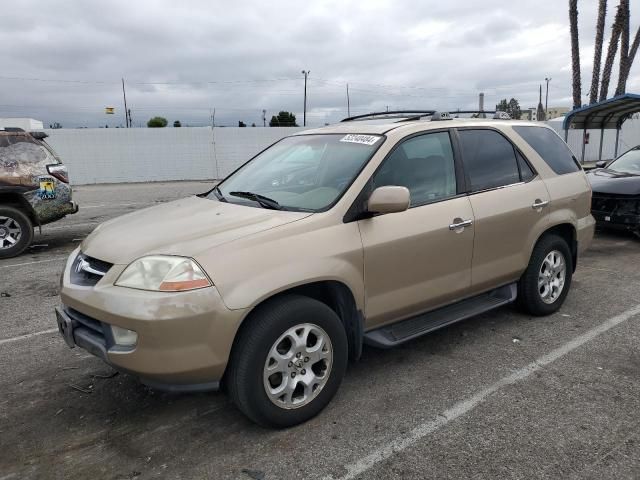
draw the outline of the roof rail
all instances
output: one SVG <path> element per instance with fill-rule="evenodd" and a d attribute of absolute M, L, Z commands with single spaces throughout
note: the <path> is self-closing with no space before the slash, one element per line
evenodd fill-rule
<path fill-rule="evenodd" d="M 511 118 L 510 114 L 504 111 L 496 111 L 494 115 L 493 114 L 493 119 L 511 120 Z"/>
<path fill-rule="evenodd" d="M 345 122 L 369 119 L 397 119 L 408 120 L 419 119 L 425 116 L 430 116 L 434 114 L 436 110 L 399 110 L 395 111 L 375 112 L 366 114 L 348 117 L 340 121 Z"/>
<path fill-rule="evenodd" d="M 454 117 L 454 119 L 457 114 L 482 114 L 489 115 L 493 116 L 496 112 L 497 111 L 483 110 L 455 110 L 457 111 L 452 111 L 448 112 Z M 485 118 L 487 117 L 483 117 L 481 118 Z"/>
<path fill-rule="evenodd" d="M 431 117 L 431 121 L 439 121 L 452 120 L 452 118 L 449 112 L 434 112 L 434 113 Z"/>
<path fill-rule="evenodd" d="M 0 127 L 0 131 L 11 132 L 25 132 L 25 130 L 21 128 L 17 127 Z"/>

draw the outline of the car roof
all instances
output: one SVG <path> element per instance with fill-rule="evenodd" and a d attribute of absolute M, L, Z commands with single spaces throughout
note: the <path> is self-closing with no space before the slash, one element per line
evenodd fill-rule
<path fill-rule="evenodd" d="M 449 120 L 432 121 L 430 120 L 403 120 L 392 122 L 380 123 L 380 120 L 376 121 L 371 121 L 367 120 L 342 122 L 333 125 L 302 131 L 296 135 L 329 134 L 335 133 L 374 134 L 381 135 L 393 130 L 408 126 L 414 126 L 418 125 L 423 126 L 425 131 L 429 130 L 453 127 L 466 127 L 471 126 L 498 127 L 507 125 L 512 126 L 532 126 L 549 128 L 546 124 L 524 120 L 508 120 L 492 119 L 470 118 L 453 118 Z"/>

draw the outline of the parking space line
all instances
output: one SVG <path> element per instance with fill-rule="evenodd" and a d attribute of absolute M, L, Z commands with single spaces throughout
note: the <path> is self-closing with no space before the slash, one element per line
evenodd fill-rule
<path fill-rule="evenodd" d="M 5 339 L 0 339 L 0 345 L 26 339 L 45 334 L 53 333 L 58 331 L 57 327 L 52 329 L 50 329 L 33 333 L 27 334 Z"/>
<path fill-rule="evenodd" d="M 105 204 L 85 205 L 81 205 L 81 209 L 103 208 L 106 207 L 112 208 L 115 207 L 138 206 L 143 206 L 148 205 L 146 206 L 154 205 L 157 203 L 155 202 L 145 202 L 141 203 L 134 203 L 112 204 Z"/>
<path fill-rule="evenodd" d="M 402 451 L 413 446 L 421 440 L 461 416 L 469 412 L 482 403 L 490 396 L 503 388 L 525 379 L 537 371 L 559 359 L 614 327 L 640 314 L 640 303 L 622 313 L 609 319 L 539 358 L 489 386 L 482 389 L 472 396 L 455 404 L 450 408 L 440 413 L 434 418 L 417 426 L 409 432 L 386 443 L 353 463 L 344 466 L 347 473 L 340 477 L 326 476 L 324 480 L 349 480 L 355 478 L 371 469 L 381 462 Z"/>
<path fill-rule="evenodd" d="M 5 265 L 0 265 L 0 269 L 5 268 L 15 267 L 28 265 L 35 264 L 51 262 L 56 261 L 62 261 L 67 258 L 69 257 L 67 256 L 59 256 L 61 257 L 50 258 L 52 259 L 43 260 L 28 262 L 20 263 Z"/>

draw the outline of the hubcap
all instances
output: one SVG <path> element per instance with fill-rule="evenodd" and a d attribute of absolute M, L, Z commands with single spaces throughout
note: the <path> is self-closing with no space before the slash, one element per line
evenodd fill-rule
<path fill-rule="evenodd" d="M 302 407 L 313 400 L 327 383 L 331 370 L 333 355 L 331 340 L 326 332 L 318 326 L 310 323 L 303 323 L 289 329 L 277 339 L 268 353 L 263 372 L 264 388 L 271 402 L 281 408 L 290 409 Z"/>
<path fill-rule="evenodd" d="M 541 298 L 545 303 L 550 304 L 554 303 L 562 293 L 564 287 L 566 275 L 566 263 L 563 254 L 557 250 L 553 250 L 547 255 L 543 261 L 539 272 L 538 283 L 538 290 Z"/>
<path fill-rule="evenodd" d="M 4 216 L 0 216 L 0 249 L 6 249 L 10 248 L 16 244 L 19 240 L 22 233 L 21 228 L 17 221 L 12 218 Z"/>

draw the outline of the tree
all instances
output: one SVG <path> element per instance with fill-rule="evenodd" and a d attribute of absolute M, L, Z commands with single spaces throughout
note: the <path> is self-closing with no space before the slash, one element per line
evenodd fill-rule
<path fill-rule="evenodd" d="M 569 11 L 570 29 L 571 41 L 572 63 L 572 79 L 573 105 L 574 109 L 581 107 L 581 88 L 580 65 L 579 48 L 578 25 L 578 15 L 577 0 L 569 0 Z"/>
<path fill-rule="evenodd" d="M 606 8 L 607 0 L 599 0 L 598 16 L 596 28 L 596 36 L 594 48 L 594 56 L 592 78 L 589 101 L 590 104 L 596 103 L 598 96 L 598 89 L 602 55 L 602 49 L 604 37 L 604 30 L 606 14 Z"/>
<path fill-rule="evenodd" d="M 296 117 L 293 113 L 284 111 L 280 111 L 278 115 L 272 117 L 269 123 L 270 127 L 296 127 L 298 126 L 296 122 Z"/>
<path fill-rule="evenodd" d="M 621 32 L 620 21 L 621 23 L 621 10 L 619 5 L 615 16 L 610 39 L 606 58 L 602 73 L 599 101 L 605 101 L 608 95 L 608 91 L 613 65 L 618 47 L 618 43 Z"/>
<path fill-rule="evenodd" d="M 173 123 L 173 127 L 176 128 L 178 128 L 182 126 L 180 121 L 179 120 L 175 120 Z"/>
<path fill-rule="evenodd" d="M 147 127 L 152 128 L 163 128 L 167 126 L 168 122 L 166 118 L 157 116 L 152 118 L 147 122 Z"/>
<path fill-rule="evenodd" d="M 621 0 L 619 7 L 621 13 L 620 18 L 620 50 L 619 71 L 618 84 L 615 91 L 615 96 L 623 94 L 626 88 L 626 83 L 625 72 L 627 71 L 627 67 L 629 51 L 629 45 L 630 27 L 629 23 L 630 17 L 629 4 L 629 0 Z"/>
<path fill-rule="evenodd" d="M 238 123 L 238 127 L 246 127 L 246 125 L 243 121 L 239 121 Z"/>
<path fill-rule="evenodd" d="M 502 99 L 496 106 L 496 111 L 502 111 L 508 113 L 512 119 L 520 119 L 522 114 L 521 109 L 517 100 L 512 97 L 508 102 L 507 99 Z"/>

